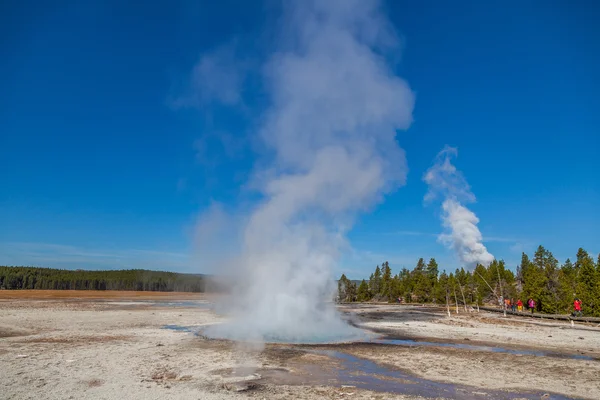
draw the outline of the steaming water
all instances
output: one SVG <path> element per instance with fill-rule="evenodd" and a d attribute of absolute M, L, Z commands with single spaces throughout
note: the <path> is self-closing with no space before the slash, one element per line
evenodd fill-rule
<path fill-rule="evenodd" d="M 348 325 L 341 327 L 336 326 L 329 330 L 325 329 L 305 329 L 305 327 L 300 327 L 294 330 L 285 330 L 280 333 L 276 330 L 271 331 L 267 330 L 263 332 L 257 337 L 252 330 L 250 334 L 243 329 L 237 329 L 241 326 L 236 322 L 235 326 L 227 323 L 213 325 L 201 331 L 201 335 L 213 339 L 224 339 L 242 342 L 252 342 L 257 341 L 269 343 L 310 344 L 356 342 L 368 341 L 376 337 L 374 334 Z"/>
<path fill-rule="evenodd" d="M 408 339 L 394 339 L 382 338 L 375 334 L 358 328 L 351 327 L 352 334 L 346 335 L 333 334 L 302 338 L 290 341 L 288 337 L 283 337 L 275 335 L 269 335 L 262 337 L 266 343 L 303 344 L 311 345 L 315 344 L 374 343 L 372 344 L 392 345 L 408 347 L 436 347 L 460 349 L 464 350 L 507 354 L 523 356 L 531 356 L 596 361 L 596 358 L 589 356 L 577 354 L 567 354 L 534 350 L 516 349 L 512 349 L 494 346 L 487 346 L 456 343 L 419 341 Z M 162 329 L 167 329 L 184 332 L 193 333 L 198 336 L 201 336 L 213 339 L 225 339 L 239 341 L 253 341 L 248 337 L 244 338 L 244 333 L 242 332 L 233 339 L 225 338 L 220 335 L 213 336 L 208 328 L 202 326 L 198 327 L 191 327 L 176 325 L 165 325 Z M 230 332 L 229 327 L 223 332 Z M 215 327 L 219 325 L 214 325 L 209 328 Z"/>

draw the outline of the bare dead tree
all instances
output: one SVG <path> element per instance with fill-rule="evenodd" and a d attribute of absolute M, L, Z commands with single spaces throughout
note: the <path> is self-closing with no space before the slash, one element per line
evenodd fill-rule
<path fill-rule="evenodd" d="M 458 301 L 455 288 L 456 288 L 456 285 L 453 285 L 454 296 L 455 298 L 456 314 L 460 313 L 459 312 L 458 303 Z"/>
<path fill-rule="evenodd" d="M 490 289 L 497 298 L 499 302 L 503 297 L 504 296 L 500 297 L 496 294 L 496 290 L 490 286 L 490 285 L 485 279 L 482 275 L 477 272 L 477 273 Z M 504 310 L 504 316 L 506 316 L 506 310 Z M 498 270 L 498 274 L 499 276 L 499 272 Z M 503 302 L 502 305 L 504 304 Z"/>
<path fill-rule="evenodd" d="M 465 310 L 465 312 L 467 312 L 467 308 L 466 301 L 462 285 L 459 284 L 459 287 L 462 295 L 464 308 Z"/>
<path fill-rule="evenodd" d="M 503 288 L 501 279 L 498 266 L 496 264 L 496 268 L 498 276 L 498 283 L 500 290 L 502 302 L 503 312 L 504 317 L 506 317 L 507 316 L 506 311 L 506 303 L 503 294 Z"/>

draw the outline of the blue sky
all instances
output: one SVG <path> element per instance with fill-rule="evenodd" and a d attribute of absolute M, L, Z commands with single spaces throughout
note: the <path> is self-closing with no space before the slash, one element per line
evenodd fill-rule
<path fill-rule="evenodd" d="M 264 91 L 250 79 L 244 87 L 242 106 L 234 109 L 188 96 L 190 76 L 202 55 L 228 44 L 250 70 L 270 52 L 268 29 L 280 11 L 276 2 L 268 1 L 257 6 L 244 2 L 153 2 L 141 7 L 116 1 L 61 2 L 43 6 L 11 1 L 0 6 L 1 61 L 0 70 L 0 264 L 79 268 L 146 268 L 205 273 L 204 261 L 194 250 L 196 217 L 214 201 L 233 206 L 255 200 L 245 188 L 260 151 L 252 136 L 265 103 Z M 413 267 L 418 257 L 436 257 L 443 268 L 453 270 L 458 264 L 455 255 L 436 240 L 441 228 L 439 206 L 422 202 L 428 188 L 421 178 L 445 144 L 459 148 L 456 164 L 468 181 L 478 201 L 470 206 L 480 219 L 479 227 L 490 252 L 515 268 L 523 250 L 530 253 L 541 243 L 562 261 L 583 247 L 595 255 L 600 251 L 600 98 L 600 6 L 593 1 L 499 2 L 460 1 L 445 5 L 437 1 L 384 3 L 385 12 L 402 39 L 402 51 L 395 54 L 395 72 L 409 84 L 416 97 L 413 125 L 396 136 L 406 154 L 409 171 L 406 185 L 386 196 L 384 202 L 358 218 L 348 236 L 353 250 L 344 256 L 338 268 L 353 278 L 367 277 L 376 264 L 388 260 L 394 271 L 403 266 Z"/>

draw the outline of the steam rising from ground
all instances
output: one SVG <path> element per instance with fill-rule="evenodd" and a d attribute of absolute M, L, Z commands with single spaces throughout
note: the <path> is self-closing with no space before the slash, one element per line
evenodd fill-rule
<path fill-rule="evenodd" d="M 447 146 L 437 155 L 434 165 L 425 173 L 424 180 L 429 186 L 429 190 L 425 197 L 426 202 L 441 196 L 445 199 L 442 204 L 442 217 L 443 225 L 448 231 L 438 237 L 442 242 L 454 250 L 464 266 L 471 268 L 478 264 L 489 265 L 495 257 L 488 252 L 482 241 L 482 236 L 477 226 L 480 219 L 460 202 L 475 202 L 475 197 L 462 173 L 451 163 L 451 158 L 457 155 L 457 149 Z"/>
<path fill-rule="evenodd" d="M 383 194 L 404 184 L 406 176 L 405 156 L 395 139 L 397 129 L 407 129 L 411 122 L 414 97 L 407 84 L 395 75 L 384 57 L 398 50 L 398 41 L 391 26 L 381 11 L 378 1 L 285 1 L 284 22 L 277 48 L 265 64 L 262 76 L 271 101 L 259 130 L 260 137 L 272 152 L 272 157 L 263 161 L 254 181 L 264 199 L 247 217 L 240 229 L 241 252 L 233 264 L 232 274 L 240 278 L 226 309 L 233 318 L 230 323 L 213 326 L 206 331 L 206 335 L 245 340 L 279 340 L 303 342 L 349 338 L 358 332 L 344 322 L 331 304 L 335 288 L 332 281 L 332 271 L 347 243 L 344 237 L 357 213 L 368 210 L 382 200 Z"/>

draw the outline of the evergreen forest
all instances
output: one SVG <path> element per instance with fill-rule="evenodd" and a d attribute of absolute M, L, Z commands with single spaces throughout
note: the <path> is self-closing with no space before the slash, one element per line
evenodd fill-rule
<path fill-rule="evenodd" d="M 376 267 L 368 280 L 351 281 L 343 274 L 338 282 L 338 301 L 345 302 L 385 301 L 394 302 L 399 301 L 425 303 L 470 305 L 501 304 L 502 298 L 521 299 L 525 305 L 529 298 L 536 300 L 536 310 L 543 313 L 556 314 L 567 314 L 573 312 L 573 300 L 578 297 L 582 302 L 583 314 L 589 316 L 600 316 L 600 254 L 596 261 L 583 248 L 579 249 L 574 260 L 567 259 L 561 266 L 551 252 L 539 245 L 532 258 L 523 252 L 520 265 L 516 269 L 516 273 L 507 268 L 503 260 L 494 260 L 489 266 L 477 265 L 472 271 L 461 268 L 448 274 L 444 269 L 440 274 L 440 268 L 435 259 L 431 259 L 426 263 L 422 257 L 411 271 L 405 267 L 394 276 L 388 262 Z"/>
<path fill-rule="evenodd" d="M 136 291 L 154 291 L 203 292 L 205 287 L 205 280 L 202 275 L 155 271 L 137 269 L 129 270 L 109 270 L 99 271 L 54 269 L 48 268 L 0 266 L 0 289 L 43 289 L 66 290 L 113 290 Z"/>

